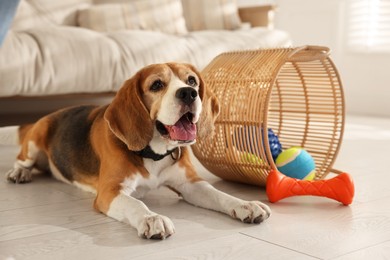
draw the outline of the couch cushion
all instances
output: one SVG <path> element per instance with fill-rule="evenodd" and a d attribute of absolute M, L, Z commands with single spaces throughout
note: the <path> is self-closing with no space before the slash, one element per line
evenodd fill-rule
<path fill-rule="evenodd" d="M 186 24 L 189 31 L 208 30 L 220 30 L 224 29 L 229 30 L 233 30 L 237 29 L 241 27 L 241 21 L 239 17 L 237 4 L 235 0 L 182 0 L 183 8 L 183 12 L 186 20 Z"/>
<path fill-rule="evenodd" d="M 16 14 L 13 21 L 12 28 L 14 30 L 19 30 L 17 31 L 26 30 L 37 26 L 60 25 L 69 25 L 73 26 L 76 25 L 76 11 L 80 8 L 84 8 L 90 4 L 93 0 L 63 0 L 59 1 L 47 0 L 21 0 L 18 7 Z"/>
<path fill-rule="evenodd" d="M 290 36 L 285 31 L 271 30 L 261 27 L 253 27 L 255 28 L 231 31 L 226 30 L 216 31 L 211 31 L 209 30 L 192 32 L 186 42 L 186 46 L 191 52 L 188 62 L 195 64 L 200 69 L 204 68 L 218 55 L 224 52 L 231 51 L 264 48 L 286 47 L 291 45 Z"/>
<path fill-rule="evenodd" d="M 96 31 L 107 32 L 130 29 L 161 31 L 166 33 L 175 34 L 186 34 L 187 30 L 183 16 L 181 0 L 143 0 L 139 1 L 132 1 L 127 3 L 117 4 L 107 4 L 95 5 L 83 10 L 79 10 L 78 15 L 78 25 L 82 27 L 88 28 Z"/>
<path fill-rule="evenodd" d="M 71 93 L 93 93 L 117 90 L 125 80 L 129 78 L 142 67 L 150 64 L 174 61 L 191 63 L 201 70 L 217 55 L 226 51 L 283 46 L 290 45 L 289 37 L 284 31 L 270 30 L 263 28 L 254 28 L 246 30 L 228 31 L 196 31 L 185 36 L 181 36 L 149 31 L 133 30 L 112 32 L 104 34 L 81 28 L 63 27 L 58 26 L 54 28 L 35 28 L 25 32 L 11 32 L 0 49 L 0 96 L 10 96 L 17 95 L 34 96 Z"/>
<path fill-rule="evenodd" d="M 27 32 L 10 32 L 7 36 L 3 45 L 0 49 L 0 96 L 24 95 L 33 96 L 74 93 L 108 92 L 123 82 L 114 80 L 120 78 L 115 74 L 121 58 L 119 50 L 114 42 L 102 34 L 81 28 L 56 26 L 55 28 L 49 27 L 31 29 Z"/>

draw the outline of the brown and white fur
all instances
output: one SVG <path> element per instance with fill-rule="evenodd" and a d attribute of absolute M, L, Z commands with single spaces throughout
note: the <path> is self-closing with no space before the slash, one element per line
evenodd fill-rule
<path fill-rule="evenodd" d="M 186 64 L 169 63 L 151 65 L 142 69 L 131 78 L 127 80 L 109 105 L 100 107 L 92 106 L 81 106 L 61 110 L 44 117 L 34 124 L 18 127 L 0 128 L 0 142 L 18 142 L 22 147 L 13 168 L 5 175 L 9 181 L 17 183 L 30 182 L 32 177 L 31 170 L 35 168 L 43 171 L 49 170 L 57 179 L 96 193 L 94 205 L 95 209 L 119 221 L 124 221 L 136 228 L 140 237 L 156 239 L 164 239 L 175 232 L 174 225 L 170 219 L 152 211 L 139 199 L 148 191 L 163 185 L 178 193 L 189 203 L 201 207 L 218 211 L 247 223 L 260 223 L 271 215 L 269 207 L 258 201 L 245 201 L 221 192 L 199 177 L 191 163 L 187 146 L 193 144 L 196 138 L 205 138 L 212 133 L 214 121 L 219 112 L 219 104 L 215 97 L 206 88 L 199 74 L 193 66 Z M 140 156 L 136 151 L 143 150 L 148 145 L 155 154 L 163 154 L 173 150 L 173 154 L 156 161 Z M 171 137 L 179 136 L 171 130 L 180 120 L 184 120 L 185 129 L 190 128 L 189 132 L 180 134 L 185 137 L 177 139 Z M 186 87 L 186 93 L 179 92 Z M 192 132 L 196 128 L 196 137 Z"/>

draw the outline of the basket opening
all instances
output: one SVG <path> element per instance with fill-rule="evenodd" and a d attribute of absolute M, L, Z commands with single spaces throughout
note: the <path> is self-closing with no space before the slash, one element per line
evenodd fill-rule
<path fill-rule="evenodd" d="M 221 107 L 221 112 L 215 124 L 215 132 L 212 138 L 205 140 L 199 140 L 193 147 L 194 154 L 208 170 L 223 179 L 264 186 L 269 172 L 275 165 L 269 148 L 267 131 L 269 127 L 278 135 L 283 147 L 300 146 L 306 149 L 313 157 L 316 163 L 317 178 L 322 178 L 329 172 L 338 152 L 343 132 L 344 114 L 343 94 L 339 77 L 336 68 L 328 56 L 328 48 L 323 48 L 304 47 L 295 49 L 291 48 L 259 50 L 224 53 L 217 57 L 202 71 L 202 75 L 207 85 L 219 100 Z"/>
<path fill-rule="evenodd" d="M 286 62 L 282 67 L 275 81 L 270 97 L 268 113 L 268 125 L 278 136 L 284 148 L 288 148 L 294 146 L 302 147 L 310 153 L 316 162 L 316 180 L 325 177 L 329 172 L 332 166 L 340 144 L 344 118 L 343 107 L 343 97 L 337 72 L 329 59 L 324 59 L 305 62 Z"/>

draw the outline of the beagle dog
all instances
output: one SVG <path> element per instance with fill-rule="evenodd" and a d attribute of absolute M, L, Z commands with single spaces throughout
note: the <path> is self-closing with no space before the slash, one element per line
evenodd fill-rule
<path fill-rule="evenodd" d="M 165 239 L 175 232 L 173 222 L 167 217 L 151 211 L 140 199 L 148 191 L 163 185 L 180 195 L 184 200 L 193 205 L 225 213 L 246 223 L 260 223 L 270 216 L 270 208 L 259 201 L 245 201 L 221 192 L 199 177 L 190 160 L 188 146 L 195 143 L 197 138 L 206 138 L 212 133 L 214 121 L 219 112 L 218 101 L 206 87 L 198 71 L 192 65 L 172 63 L 148 65 L 125 82 L 109 105 L 100 107 L 94 106 L 82 106 L 63 109 L 42 118 L 34 124 L 3 129 L 0 133 L 11 138 L 13 130 L 22 148 L 13 167 L 6 175 L 9 181 L 17 183 L 31 182 L 33 168 L 51 172 L 53 176 L 62 181 L 95 193 L 94 208 L 110 217 L 127 223 L 136 228 L 140 237 L 151 239 Z"/>

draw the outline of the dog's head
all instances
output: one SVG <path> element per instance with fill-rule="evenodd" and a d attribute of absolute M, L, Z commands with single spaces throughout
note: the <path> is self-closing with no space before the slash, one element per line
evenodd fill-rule
<path fill-rule="evenodd" d="M 193 66 L 188 64 L 168 63 L 152 65 L 145 67 L 124 83 L 114 99 L 105 112 L 104 117 L 115 136 L 125 143 L 129 150 L 138 151 L 144 148 L 154 139 L 173 146 L 179 146 L 193 144 L 197 138 L 205 138 L 212 133 L 215 119 L 219 112 L 219 105 L 217 99 L 206 88 L 200 74 Z"/>

